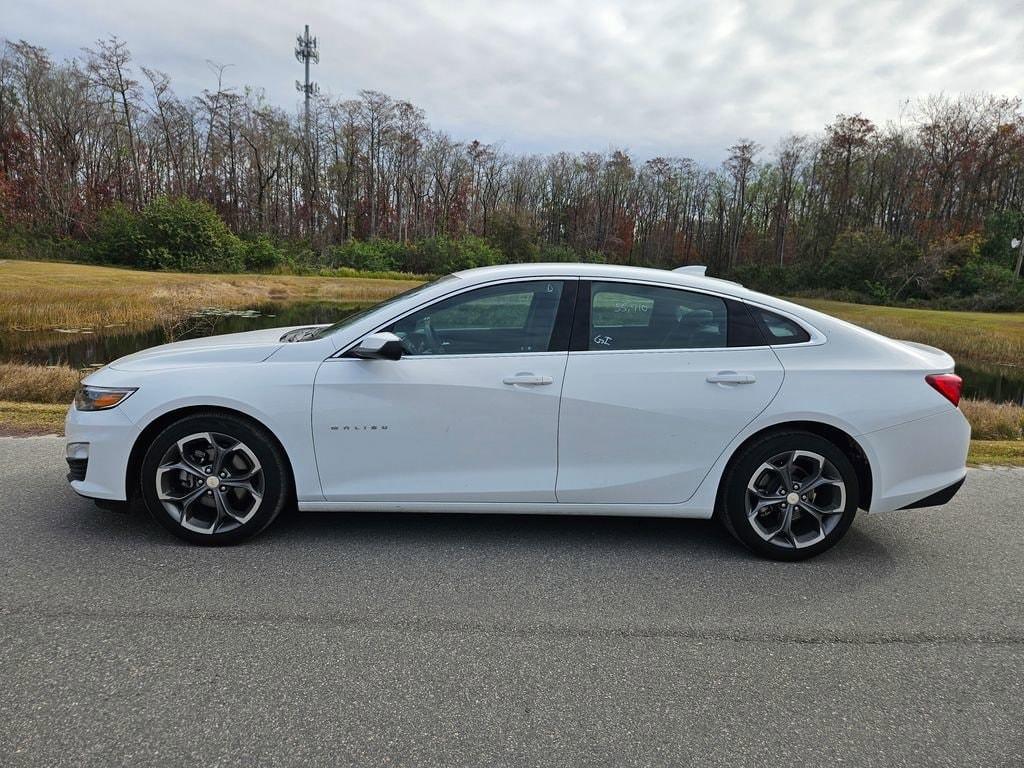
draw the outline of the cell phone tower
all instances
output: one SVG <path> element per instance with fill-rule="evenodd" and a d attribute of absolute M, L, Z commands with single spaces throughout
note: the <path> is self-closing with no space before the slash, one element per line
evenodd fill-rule
<path fill-rule="evenodd" d="M 319 88 L 317 84 L 310 81 L 310 62 L 319 63 L 318 39 L 310 36 L 308 23 L 305 27 L 304 34 L 296 38 L 295 56 L 297 60 L 304 63 L 304 82 L 295 81 L 296 90 L 304 93 L 304 124 L 306 140 L 309 141 L 310 123 L 310 102 L 313 95 L 319 92 Z"/>

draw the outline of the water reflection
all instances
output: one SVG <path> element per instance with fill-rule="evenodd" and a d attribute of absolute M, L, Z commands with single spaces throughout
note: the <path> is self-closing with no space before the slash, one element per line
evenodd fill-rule
<path fill-rule="evenodd" d="M 1024 405 L 1024 367 L 1014 366 L 997 366 L 963 365 L 957 362 L 956 371 L 964 380 L 964 397 L 992 400 L 996 402 L 1009 402 Z"/>

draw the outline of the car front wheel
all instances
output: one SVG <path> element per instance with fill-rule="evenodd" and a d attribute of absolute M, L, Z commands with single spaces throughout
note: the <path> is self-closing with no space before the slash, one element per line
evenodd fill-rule
<path fill-rule="evenodd" d="M 263 530 L 275 519 L 289 499 L 289 473 L 283 456 L 273 439 L 265 430 L 241 418 L 223 414 L 196 414 L 176 421 L 160 432 L 147 451 L 141 465 L 140 486 L 147 510 L 159 523 L 177 536 L 193 543 L 212 545 L 236 543 Z"/>
<path fill-rule="evenodd" d="M 720 516 L 726 528 L 741 542 L 760 555 L 779 560 L 801 560 L 821 553 L 839 541 L 852 524 L 859 502 L 859 487 L 856 472 L 848 457 L 833 443 L 815 434 L 804 432 L 789 432 L 768 436 L 747 446 L 731 465 L 725 478 Z"/>

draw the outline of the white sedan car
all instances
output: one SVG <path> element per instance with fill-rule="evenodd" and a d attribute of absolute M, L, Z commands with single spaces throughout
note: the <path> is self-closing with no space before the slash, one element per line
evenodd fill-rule
<path fill-rule="evenodd" d="M 411 511 L 629 515 L 719 519 L 738 540 L 760 555 L 793 561 L 827 550 L 845 534 L 859 509 L 874 513 L 945 503 L 963 483 L 970 430 L 958 407 L 960 384 L 950 355 L 932 347 L 886 338 L 823 314 L 703 275 L 703 267 L 670 271 L 597 265 L 531 264 L 469 270 L 425 284 L 334 325 L 254 331 L 168 344 L 119 359 L 85 379 L 66 421 L 67 458 L 73 490 L 102 502 L 140 500 L 160 524 L 188 541 L 210 544 L 234 543 L 266 528 L 287 505 L 304 510 Z"/>

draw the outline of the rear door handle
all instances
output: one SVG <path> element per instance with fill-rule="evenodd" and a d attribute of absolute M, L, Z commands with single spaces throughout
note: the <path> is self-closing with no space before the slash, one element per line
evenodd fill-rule
<path fill-rule="evenodd" d="M 517 374 L 503 378 L 503 383 L 507 385 L 526 385 L 530 386 L 549 385 L 553 383 L 553 378 L 549 376 L 537 375 L 530 373 L 517 373 Z"/>
<path fill-rule="evenodd" d="M 723 384 L 750 384 L 756 382 L 756 377 L 751 374 L 738 373 L 734 371 L 719 371 L 718 373 L 707 376 L 706 381 L 710 383 Z"/>

